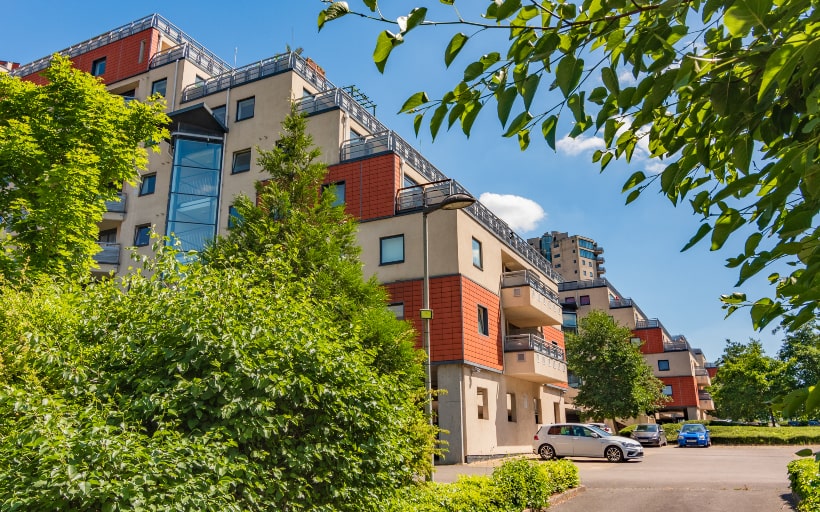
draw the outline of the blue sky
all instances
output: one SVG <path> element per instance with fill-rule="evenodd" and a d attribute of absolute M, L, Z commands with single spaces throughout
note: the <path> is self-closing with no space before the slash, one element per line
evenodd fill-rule
<path fill-rule="evenodd" d="M 457 82 L 469 56 L 488 51 L 492 42 L 471 41 L 448 72 L 441 57 L 453 28 L 411 33 L 406 43 L 395 50 L 382 76 L 372 63 L 372 53 L 378 31 L 391 28 L 352 17 L 329 23 L 319 34 L 316 17 L 324 5 L 318 0 L 276 0 L 235 3 L 199 1 L 116 3 L 93 0 L 81 2 L 30 0 L 16 1 L 4 7 L 4 25 L 0 35 L 0 59 L 26 63 L 155 12 L 160 14 L 225 60 L 240 66 L 283 52 L 287 47 L 300 48 L 326 70 L 328 78 L 338 86 L 355 85 L 376 104 L 379 119 L 418 149 L 440 170 L 461 183 L 527 239 L 554 230 L 593 237 L 604 248 L 606 276 L 624 296 L 633 298 L 650 318 L 659 318 L 671 334 L 684 334 L 693 346 L 702 348 L 710 361 L 721 356 L 726 339 L 743 342 L 760 338 L 768 354 L 774 356 L 782 341 L 782 333 L 754 332 L 747 312 L 741 310 L 725 320 L 718 296 L 733 292 L 738 273 L 723 266 L 725 259 L 739 253 L 744 237 L 713 253 L 705 243 L 680 253 L 700 223 L 686 204 L 675 208 L 655 188 L 628 206 L 621 191 L 624 180 L 635 171 L 657 172 L 657 163 L 646 159 L 639 149 L 633 163 L 613 162 L 602 174 L 590 157 L 601 141 L 593 134 L 578 140 L 561 140 L 555 153 L 534 133 L 530 149 L 521 153 L 516 138 L 504 139 L 492 104 L 484 108 L 468 139 L 457 125 L 432 142 L 428 129 L 415 136 L 411 116 L 396 114 L 408 96 L 422 89 L 435 98 Z M 749 297 L 769 296 L 774 292 L 763 276 L 742 286 Z M 548 85 L 545 79 L 538 93 L 545 106 L 556 99 L 545 93 Z M 559 126 L 558 140 L 569 130 Z M 438 2 L 429 2 L 432 16 Z"/>

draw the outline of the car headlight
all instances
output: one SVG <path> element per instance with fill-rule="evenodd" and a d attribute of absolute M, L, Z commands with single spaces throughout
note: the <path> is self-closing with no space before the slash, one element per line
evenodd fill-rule
<path fill-rule="evenodd" d="M 679 435 L 678 438 L 678 440 L 680 440 L 684 439 L 684 436 L 683 435 Z"/>
<path fill-rule="evenodd" d="M 705 435 L 703 434 L 699 434 L 698 437 L 698 439 L 702 439 L 701 440 L 705 439 Z"/>

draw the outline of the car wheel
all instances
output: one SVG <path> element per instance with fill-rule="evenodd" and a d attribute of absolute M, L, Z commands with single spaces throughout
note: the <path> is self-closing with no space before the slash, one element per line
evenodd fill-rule
<path fill-rule="evenodd" d="M 605 455 L 606 459 L 610 462 L 621 462 L 623 459 L 623 453 L 618 447 L 614 446 L 608 446 L 605 451 Z"/>
<path fill-rule="evenodd" d="M 539 447 L 538 452 L 541 458 L 545 460 L 550 460 L 555 458 L 555 452 L 552 446 L 548 444 L 544 444 Z"/>

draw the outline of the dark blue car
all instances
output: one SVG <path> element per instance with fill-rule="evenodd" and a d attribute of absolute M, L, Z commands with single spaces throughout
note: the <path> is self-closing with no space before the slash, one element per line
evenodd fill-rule
<path fill-rule="evenodd" d="M 688 423 L 682 425 L 678 435 L 678 447 L 695 446 L 700 446 L 707 447 L 711 446 L 710 432 L 703 424 L 695 423 Z"/>

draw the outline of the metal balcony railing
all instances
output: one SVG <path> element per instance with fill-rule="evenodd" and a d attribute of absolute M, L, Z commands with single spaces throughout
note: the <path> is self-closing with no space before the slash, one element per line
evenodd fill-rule
<path fill-rule="evenodd" d="M 126 196 L 122 193 L 118 193 L 119 200 L 110 200 L 105 202 L 107 212 L 118 213 L 126 213 Z"/>
<path fill-rule="evenodd" d="M 646 320 L 640 320 L 636 321 L 636 329 L 643 329 L 656 328 L 663 327 L 658 319 L 648 319 Z"/>
<path fill-rule="evenodd" d="M 712 400 L 712 397 L 710 393 L 706 392 L 699 392 L 698 395 L 698 399 L 701 400 Z"/>
<path fill-rule="evenodd" d="M 517 335 L 510 335 L 505 337 L 504 348 L 504 352 L 510 352 L 533 351 L 561 362 L 566 362 L 564 350 L 557 345 L 547 341 L 535 334 L 519 334 Z"/>
<path fill-rule="evenodd" d="M 614 299 L 610 300 L 609 305 L 612 309 L 631 307 L 635 305 L 631 298 L 621 298 L 619 299 Z"/>
<path fill-rule="evenodd" d="M 664 342 L 663 345 L 664 352 L 687 351 L 690 349 L 688 342 L 684 341 L 683 342 L 679 341 L 672 341 L 668 342 Z"/>
<path fill-rule="evenodd" d="M 536 274 L 528 270 L 518 270 L 520 271 L 505 272 L 502 276 L 502 288 L 520 286 L 529 286 L 534 289 L 560 307 L 559 296 L 550 289 L 540 280 Z"/>
<path fill-rule="evenodd" d="M 707 369 L 702 367 L 696 367 L 694 370 L 696 376 L 708 376 L 709 374 Z"/>
<path fill-rule="evenodd" d="M 96 253 L 93 257 L 96 262 L 102 264 L 110 264 L 117 265 L 119 264 L 120 250 L 120 244 L 116 243 L 112 243 L 98 242 L 98 245 L 102 248 L 101 252 Z"/>

